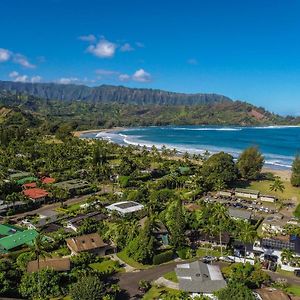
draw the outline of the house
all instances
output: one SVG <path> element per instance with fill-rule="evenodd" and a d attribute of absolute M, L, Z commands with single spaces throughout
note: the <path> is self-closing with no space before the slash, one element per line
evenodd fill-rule
<path fill-rule="evenodd" d="M 277 201 L 279 199 L 275 196 L 267 195 L 261 195 L 259 198 L 260 201 L 265 202 L 269 202 L 273 203 Z"/>
<path fill-rule="evenodd" d="M 49 259 L 43 259 L 39 260 L 39 264 L 37 260 L 31 261 L 28 263 L 27 268 L 27 272 L 29 273 L 36 272 L 42 269 L 51 269 L 60 272 L 64 272 L 69 271 L 71 267 L 70 258 L 53 258 Z"/>
<path fill-rule="evenodd" d="M 45 200 L 48 195 L 48 192 L 46 190 L 39 188 L 30 188 L 32 189 L 27 189 L 23 191 L 23 193 L 26 197 L 35 202 L 41 202 Z"/>
<path fill-rule="evenodd" d="M 30 183 L 26 183 L 22 185 L 22 188 L 25 189 L 36 188 L 37 186 L 36 182 L 28 182 Z"/>
<path fill-rule="evenodd" d="M 76 232 L 84 220 L 89 219 L 91 219 L 95 221 L 101 221 L 107 218 L 107 216 L 100 212 L 99 212 L 95 211 L 97 212 L 92 212 L 90 213 L 77 215 L 77 216 L 68 220 L 67 219 L 67 223 L 66 228 L 69 228 Z"/>
<path fill-rule="evenodd" d="M 267 217 L 263 220 L 262 225 L 262 231 L 267 232 L 273 234 L 280 234 L 284 233 L 285 229 L 285 226 L 289 224 L 297 225 L 297 222 L 293 222 L 291 218 L 281 215 L 283 214 L 277 213 L 279 214 L 274 214 Z"/>
<path fill-rule="evenodd" d="M 138 203 L 133 201 L 124 201 L 122 202 L 118 202 L 105 207 L 107 208 L 106 209 L 111 212 L 115 211 L 124 216 L 124 215 L 129 214 L 140 211 L 144 209 L 144 205 Z"/>
<path fill-rule="evenodd" d="M 219 191 L 217 194 L 217 196 L 226 197 L 232 197 L 233 196 L 233 192 L 231 191 Z"/>
<path fill-rule="evenodd" d="M 4 237 L 0 239 L 0 253 L 4 254 L 10 252 L 10 251 L 19 249 L 23 247 L 23 246 L 27 246 L 32 245 L 34 241 L 38 235 L 38 232 L 34 230 L 23 230 L 25 231 L 20 231 L 10 235 Z"/>
<path fill-rule="evenodd" d="M 75 255 L 83 252 L 87 252 L 96 254 L 101 256 L 106 255 L 107 252 L 113 248 L 108 245 L 109 244 L 104 243 L 102 239 L 98 233 L 91 233 L 93 234 L 89 234 L 71 238 L 66 239 L 66 242 L 68 247 L 71 251 L 72 255 Z"/>
<path fill-rule="evenodd" d="M 72 179 L 74 180 L 70 180 L 57 183 L 53 184 L 54 187 L 56 187 L 64 189 L 67 191 L 72 195 L 82 192 L 84 190 L 88 190 L 91 188 L 90 183 L 84 180 L 78 179 Z"/>
<path fill-rule="evenodd" d="M 19 185 L 24 185 L 26 183 L 30 183 L 39 181 L 38 180 L 38 178 L 37 177 L 29 176 L 31 177 L 26 177 L 18 180 L 15 182 Z"/>
<path fill-rule="evenodd" d="M 229 207 L 228 212 L 230 217 L 234 219 L 238 219 L 243 220 L 250 221 L 250 220 L 252 217 L 252 213 L 246 210 L 230 208 Z"/>
<path fill-rule="evenodd" d="M 210 265 L 199 261 L 195 261 L 195 262 L 177 265 L 175 269 L 176 274 L 179 281 L 179 289 L 189 293 L 196 294 L 206 295 L 208 296 L 223 288 L 227 285 L 224 279 L 220 270 L 219 266 L 215 265 Z"/>
<path fill-rule="evenodd" d="M 22 230 L 22 229 L 16 226 L 15 226 L 8 224 L 0 224 L 0 238 L 7 236 L 9 236 L 18 232 L 21 232 Z"/>
<path fill-rule="evenodd" d="M 259 197 L 260 192 L 256 190 L 246 189 L 239 188 L 235 189 L 235 196 L 238 197 L 254 199 L 258 199 Z"/>
<path fill-rule="evenodd" d="M 41 180 L 42 184 L 48 185 L 46 184 L 51 184 L 55 183 L 56 180 L 54 178 L 48 177 L 43 177 Z"/>

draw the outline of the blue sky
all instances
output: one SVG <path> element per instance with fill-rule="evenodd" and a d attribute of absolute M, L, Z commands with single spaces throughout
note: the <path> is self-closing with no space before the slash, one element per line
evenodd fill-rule
<path fill-rule="evenodd" d="M 198 92 L 220 93 L 235 99 L 240 99 L 282 114 L 300 114 L 300 1 L 296 0 L 226 0 L 187 0 L 183 1 L 159 0 L 84 0 L 2 0 L 0 15 L 0 80 L 39 82 L 83 83 L 89 85 L 114 84 L 135 87 L 157 88 L 172 91 L 193 93 Z"/>

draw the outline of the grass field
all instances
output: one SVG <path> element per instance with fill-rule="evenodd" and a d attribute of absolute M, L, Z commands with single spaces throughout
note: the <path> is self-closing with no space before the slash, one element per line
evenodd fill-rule
<path fill-rule="evenodd" d="M 220 251 L 207 248 L 208 249 L 204 248 L 198 248 L 196 251 L 197 258 L 198 257 L 203 257 L 207 255 L 213 256 L 220 257 L 221 255 Z M 225 256 L 226 250 L 225 252 L 225 248 L 223 248 L 223 253 Z"/>
<path fill-rule="evenodd" d="M 299 202 L 300 198 L 300 188 L 293 187 L 290 182 L 286 181 L 283 181 L 285 188 L 284 192 L 282 194 L 280 191 L 274 192 L 275 191 L 270 191 L 270 186 L 272 182 L 272 181 L 267 180 L 264 180 L 260 181 L 255 181 L 251 182 L 248 186 L 248 188 L 258 190 L 262 193 L 271 195 L 276 196 L 280 199 L 291 199 L 295 196 Z"/>
<path fill-rule="evenodd" d="M 293 285 L 289 286 L 286 290 L 287 292 L 293 294 L 295 296 L 300 296 L 300 286 L 298 285 Z"/>
<path fill-rule="evenodd" d="M 144 296 L 142 299 L 145 300 L 152 300 L 159 299 L 162 293 L 166 291 L 172 296 L 178 296 L 180 293 L 180 291 L 175 290 L 167 288 L 160 288 L 153 286 Z"/>
<path fill-rule="evenodd" d="M 117 256 L 123 261 L 127 264 L 137 269 L 147 269 L 153 266 L 150 265 L 144 265 L 140 263 L 136 262 L 136 261 L 129 257 L 128 256 L 125 251 L 120 251 L 122 252 L 117 253 Z"/>
<path fill-rule="evenodd" d="M 124 271 L 124 268 L 120 268 L 117 262 L 112 260 L 105 260 L 105 261 L 98 263 L 94 263 L 90 264 L 90 267 L 93 269 L 103 273 L 110 273 Z"/>
<path fill-rule="evenodd" d="M 178 283 L 178 279 L 176 274 L 175 271 L 171 271 L 171 272 L 164 274 L 163 277 L 168 280 L 172 281 L 176 283 Z"/>

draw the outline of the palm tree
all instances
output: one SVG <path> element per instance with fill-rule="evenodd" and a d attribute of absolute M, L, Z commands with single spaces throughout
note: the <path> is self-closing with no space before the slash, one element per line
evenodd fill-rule
<path fill-rule="evenodd" d="M 281 254 L 281 258 L 282 262 L 288 263 L 292 262 L 295 257 L 295 252 L 293 250 L 289 249 L 283 249 Z"/>
<path fill-rule="evenodd" d="M 248 222 L 246 221 L 242 221 L 238 223 L 238 228 L 239 234 L 238 232 L 239 239 L 244 245 L 244 264 L 246 261 L 246 244 L 253 243 L 254 243 L 255 240 L 257 236 L 257 233 L 253 226 Z"/>
<path fill-rule="evenodd" d="M 228 224 L 229 218 L 228 212 L 225 206 L 219 203 L 217 203 L 217 204 L 213 206 L 212 213 L 212 218 L 213 224 L 215 224 L 217 231 L 218 229 L 219 235 L 219 239 L 221 252 L 221 256 L 223 256 L 222 237 L 222 233 L 226 228 Z"/>
<path fill-rule="evenodd" d="M 279 177 L 275 177 L 275 179 L 271 185 L 270 186 L 270 190 L 275 192 L 280 191 L 282 194 L 283 192 L 285 188 L 285 187 L 282 181 Z"/>

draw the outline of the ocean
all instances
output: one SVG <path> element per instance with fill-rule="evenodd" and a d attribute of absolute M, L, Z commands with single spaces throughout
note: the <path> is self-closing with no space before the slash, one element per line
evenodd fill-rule
<path fill-rule="evenodd" d="M 238 127 L 232 126 L 228 127 L 214 126 L 167 126 L 159 127 L 151 126 L 149 127 L 143 127 L 133 128 L 110 132 L 90 133 L 83 134 L 82 137 L 95 138 L 103 138 L 122 145 L 128 144 L 145 146 L 150 147 L 154 144 L 157 148 L 161 148 L 164 144 L 167 148 L 176 148 L 179 152 L 200 153 L 204 153 L 206 150 L 213 154 L 222 151 L 232 154 L 236 158 L 246 148 L 250 146 L 257 146 L 265 157 L 265 166 L 270 168 L 287 170 L 291 168 L 293 160 L 296 154 L 300 153 L 300 127 L 292 126 L 245 127 Z"/>

